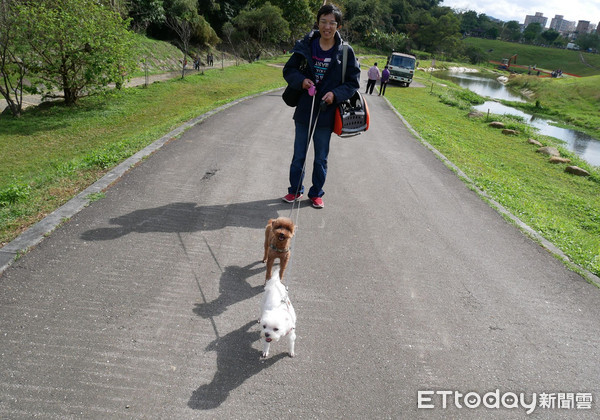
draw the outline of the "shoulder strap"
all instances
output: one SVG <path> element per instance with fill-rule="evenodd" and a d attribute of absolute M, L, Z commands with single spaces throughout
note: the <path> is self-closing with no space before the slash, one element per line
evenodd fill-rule
<path fill-rule="evenodd" d="M 343 53 L 342 68 L 342 83 L 346 82 L 345 81 L 345 76 L 347 64 L 348 46 L 344 41 L 342 45 L 343 49 Z"/>

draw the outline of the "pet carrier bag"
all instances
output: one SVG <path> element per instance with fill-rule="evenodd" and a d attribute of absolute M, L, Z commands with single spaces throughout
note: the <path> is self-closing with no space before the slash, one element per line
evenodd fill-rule
<path fill-rule="evenodd" d="M 358 91 L 349 99 L 339 104 L 336 109 L 334 124 L 334 133 L 341 137 L 357 135 L 367 130 L 368 130 L 370 120 L 368 106 L 364 97 Z"/>
<path fill-rule="evenodd" d="M 334 132 L 339 136 L 344 137 L 357 135 L 368 129 L 369 125 L 369 111 L 366 101 L 358 90 L 350 99 L 343 102 L 338 105 L 335 112 L 334 127 Z M 342 84 L 345 80 L 345 76 L 347 63 L 347 55 L 348 45 L 344 43 L 343 48 L 342 73 Z"/>

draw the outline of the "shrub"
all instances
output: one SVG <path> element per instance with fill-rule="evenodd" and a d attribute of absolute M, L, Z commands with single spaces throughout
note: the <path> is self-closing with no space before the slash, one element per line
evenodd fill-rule
<path fill-rule="evenodd" d="M 30 185 L 21 185 L 13 184 L 8 187 L 0 191 L 0 207 L 4 207 L 8 205 L 16 203 L 16 202 L 26 198 L 29 196 L 31 189 Z"/>

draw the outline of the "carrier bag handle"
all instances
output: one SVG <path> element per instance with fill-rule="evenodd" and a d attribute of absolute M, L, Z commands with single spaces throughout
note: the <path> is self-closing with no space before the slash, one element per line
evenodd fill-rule
<path fill-rule="evenodd" d="M 348 44 L 344 42 L 343 41 L 342 47 L 343 45 L 343 51 L 342 70 L 342 85 L 345 81 L 345 76 L 347 64 L 348 46 Z"/>

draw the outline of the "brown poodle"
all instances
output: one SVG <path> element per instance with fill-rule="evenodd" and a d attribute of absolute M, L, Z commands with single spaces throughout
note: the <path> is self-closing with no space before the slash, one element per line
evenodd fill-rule
<path fill-rule="evenodd" d="M 292 220 L 286 217 L 279 217 L 276 219 L 269 219 L 265 232 L 264 253 L 263 262 L 267 263 L 266 272 L 266 277 L 265 282 L 271 278 L 272 269 L 275 259 L 280 258 L 279 278 L 283 281 L 283 275 L 290 257 L 290 247 L 291 239 L 294 234 L 295 226 Z"/>

